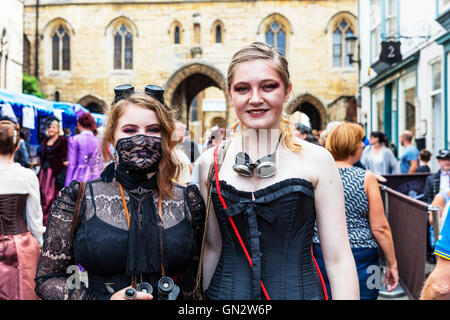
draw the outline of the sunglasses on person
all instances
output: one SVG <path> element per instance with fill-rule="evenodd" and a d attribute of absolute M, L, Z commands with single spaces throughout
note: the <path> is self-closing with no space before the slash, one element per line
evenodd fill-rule
<path fill-rule="evenodd" d="M 113 105 L 120 101 L 120 100 L 128 98 L 131 94 L 135 93 L 135 89 L 133 85 L 129 84 L 122 84 L 114 87 L 114 91 L 115 97 L 114 95 Z M 167 107 L 164 100 L 164 90 L 161 86 L 153 85 L 145 85 L 144 93 L 150 96 L 160 102 L 163 106 Z"/>

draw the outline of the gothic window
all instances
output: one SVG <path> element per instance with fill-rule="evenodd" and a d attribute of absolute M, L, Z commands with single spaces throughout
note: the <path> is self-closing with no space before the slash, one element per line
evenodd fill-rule
<path fill-rule="evenodd" d="M 175 26 L 174 35 L 174 43 L 176 44 L 180 44 L 180 28 L 179 26 Z"/>
<path fill-rule="evenodd" d="M 181 44 L 182 42 L 182 34 L 183 30 L 181 24 L 177 21 L 176 21 L 172 23 L 169 29 L 170 41 L 174 44 Z"/>
<path fill-rule="evenodd" d="M 284 26 L 276 21 L 272 22 L 274 23 L 269 24 L 266 30 L 265 35 L 266 43 L 279 50 L 284 57 L 286 54 L 286 31 Z"/>
<path fill-rule="evenodd" d="M 349 23 L 344 19 L 342 19 L 341 22 L 336 25 L 333 34 L 333 67 L 341 67 L 345 66 L 347 67 L 351 66 L 349 62 L 347 49 L 346 42 L 345 38 L 354 34 Z"/>
<path fill-rule="evenodd" d="M 221 25 L 216 25 L 215 36 L 215 43 L 222 43 L 222 29 Z"/>
<path fill-rule="evenodd" d="M 52 36 L 52 70 L 70 70 L 70 37 L 67 31 L 66 31 L 61 24 Z"/>
<path fill-rule="evenodd" d="M 128 70 L 133 69 L 133 36 L 129 28 L 125 24 L 121 24 L 119 28 L 115 31 L 114 36 L 114 69 L 123 70 L 127 69 Z"/>

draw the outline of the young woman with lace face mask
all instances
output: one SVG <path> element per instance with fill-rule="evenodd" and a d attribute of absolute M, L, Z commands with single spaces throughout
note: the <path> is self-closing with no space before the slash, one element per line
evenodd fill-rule
<path fill-rule="evenodd" d="M 186 188 L 174 183 L 176 165 L 172 158 L 172 150 L 177 142 L 171 140 L 174 121 L 172 111 L 160 102 L 143 93 L 134 93 L 112 105 L 102 139 L 102 153 L 106 161 L 113 160 L 104 170 L 100 178 L 87 183 L 77 231 L 73 241 L 70 235 L 61 231 L 70 229 L 66 224 L 72 224 L 73 210 L 79 184 L 73 181 L 62 193 L 55 204 L 49 226 L 49 231 L 37 275 L 37 291 L 42 299 L 108 299 L 119 300 L 130 299 L 124 293 L 131 287 L 138 287 L 139 283 L 148 282 L 154 289 L 153 295 L 139 291 L 134 299 L 158 299 L 157 288 L 159 279 L 163 276 L 171 277 L 181 289 L 179 296 L 188 295 L 192 290 L 186 280 L 192 274 L 186 274 L 187 270 L 191 270 L 196 247 L 195 242 L 200 237 L 194 233 L 193 215 L 202 214 L 204 206 L 198 191 L 193 187 Z M 73 290 L 66 285 L 67 277 L 55 276 L 76 261 L 89 273 L 89 288 L 80 287 Z M 53 259 L 57 250 L 64 252 L 68 259 Z M 56 238 L 65 240 L 63 248 L 59 248 L 61 241 Z M 57 290 L 47 290 L 56 284 Z"/>
<path fill-rule="evenodd" d="M 282 114 L 284 105 L 290 98 L 293 90 L 290 82 L 287 61 L 277 50 L 264 43 L 253 43 L 235 53 L 228 69 L 228 95 L 238 118 L 240 130 L 228 142 L 228 148 L 218 173 L 214 166 L 212 175 L 208 176 L 210 166 L 214 161 L 216 148 L 205 151 L 199 161 L 200 190 L 205 201 L 208 195 L 208 185 L 212 183 L 213 208 L 209 214 L 207 234 L 203 263 L 203 284 L 204 294 L 207 299 L 322 299 L 326 296 L 311 253 L 311 247 L 315 221 L 319 224 L 320 236 L 325 245 L 324 255 L 327 268 L 331 274 L 331 285 L 334 299 L 358 299 L 358 282 L 355 266 L 349 244 L 345 221 L 343 189 L 337 168 L 330 153 L 325 149 L 294 137 L 291 125 Z M 268 167 L 262 171 L 262 163 Z"/>

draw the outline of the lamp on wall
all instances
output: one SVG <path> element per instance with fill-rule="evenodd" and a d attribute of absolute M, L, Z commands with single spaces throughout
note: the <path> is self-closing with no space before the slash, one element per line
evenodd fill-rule
<path fill-rule="evenodd" d="M 345 38 L 346 42 L 346 49 L 350 64 L 355 63 L 359 63 L 359 60 L 354 60 L 353 57 L 355 53 L 355 49 L 357 37 L 352 34 L 348 34 Z"/>

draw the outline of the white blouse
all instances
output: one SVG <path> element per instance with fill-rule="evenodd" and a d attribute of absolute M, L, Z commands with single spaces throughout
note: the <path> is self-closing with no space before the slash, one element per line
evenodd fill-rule
<path fill-rule="evenodd" d="M 39 182 L 35 173 L 30 169 L 25 168 L 16 163 L 8 165 L 0 165 L 0 194 L 28 194 L 25 210 L 26 212 L 26 218 L 28 229 L 37 240 L 40 246 L 42 246 L 43 240 L 43 233 L 45 232 L 45 228 L 43 225 L 43 215 L 40 200 Z"/>

